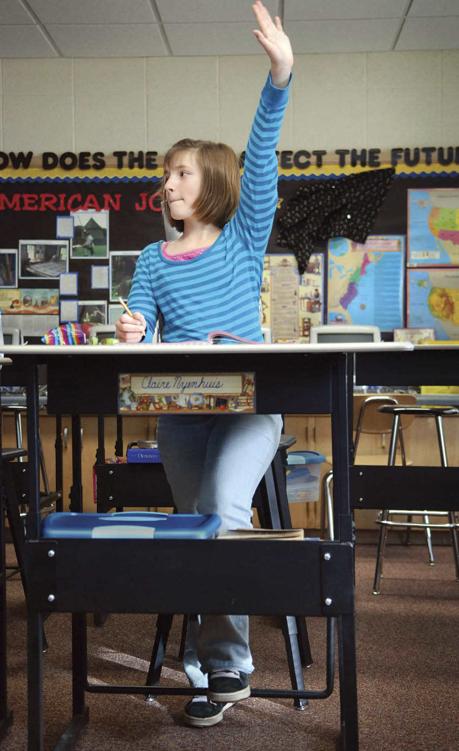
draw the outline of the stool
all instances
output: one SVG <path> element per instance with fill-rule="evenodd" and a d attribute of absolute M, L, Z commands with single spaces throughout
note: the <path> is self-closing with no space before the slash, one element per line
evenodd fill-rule
<path fill-rule="evenodd" d="M 412 528 L 425 529 L 430 565 L 434 564 L 431 534 L 431 529 L 449 529 L 451 533 L 456 572 L 456 577 L 459 578 L 459 549 L 457 535 L 458 525 L 456 521 L 454 512 L 399 510 L 387 509 L 382 511 L 377 522 L 380 526 L 376 565 L 373 586 L 373 594 L 380 595 L 380 581 L 382 577 L 383 561 L 389 527 L 402 527 L 408 530 Z M 452 407 L 437 407 L 387 405 L 380 407 L 380 412 L 392 415 L 393 421 L 389 447 L 388 466 L 395 465 L 397 447 L 401 426 L 401 416 L 410 415 L 417 417 L 433 417 L 435 421 L 441 466 L 446 468 L 448 464 L 447 454 L 443 426 L 443 417 L 459 415 L 459 409 Z M 448 517 L 448 522 L 444 524 L 431 524 L 429 516 Z M 408 516 L 408 520 L 404 522 L 392 521 L 391 517 L 398 515 Z M 421 515 L 424 521 L 419 523 L 410 521 L 414 515 Z"/>
<path fill-rule="evenodd" d="M 294 437 L 282 435 L 275 455 L 255 493 L 252 506 L 257 509 L 262 526 L 270 528 L 292 529 L 286 488 L 285 465 L 285 451 L 297 441 Z M 293 689 L 304 689 L 303 668 L 312 665 L 312 658 L 307 630 L 304 618 L 293 616 L 283 616 L 282 627 L 286 648 L 290 676 Z M 156 627 L 156 632 L 149 669 L 145 685 L 153 685 L 159 682 L 173 615 L 158 615 Z M 184 616 L 179 657 L 183 657 L 183 652 L 188 618 Z M 294 699 L 294 707 L 301 710 L 308 704 L 306 699 Z M 146 702 L 154 701 L 152 694 L 146 696 Z"/>

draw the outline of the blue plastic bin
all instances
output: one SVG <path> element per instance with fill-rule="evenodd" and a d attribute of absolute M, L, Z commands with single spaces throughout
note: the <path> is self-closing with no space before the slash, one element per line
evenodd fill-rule
<path fill-rule="evenodd" d="M 318 501 L 320 497 L 320 488 L 321 464 L 327 460 L 321 453 L 314 451 L 290 451 L 287 456 L 287 494 L 289 503 L 296 503 Z"/>
<path fill-rule="evenodd" d="M 41 527 L 42 538 L 70 539 L 74 538 L 95 539 L 130 539 L 135 538 L 154 539 L 208 539 L 216 536 L 221 525 L 221 518 L 216 514 L 209 514 L 205 515 L 197 514 L 167 514 L 155 512 L 133 512 L 114 513 L 85 513 L 63 512 L 49 514 L 43 521 Z"/>

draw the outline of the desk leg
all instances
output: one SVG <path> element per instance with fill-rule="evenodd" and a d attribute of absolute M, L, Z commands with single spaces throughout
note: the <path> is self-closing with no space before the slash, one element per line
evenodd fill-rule
<path fill-rule="evenodd" d="M 28 615 L 28 751 L 43 751 L 43 646 L 43 617 L 40 613 L 36 613 L 29 610 Z"/>
<path fill-rule="evenodd" d="M 338 618 L 339 628 L 339 663 L 340 685 L 341 731 L 341 751 L 358 751 L 359 746 L 358 727 L 357 698 L 356 665 L 355 630 L 355 620 L 354 615 L 343 615 Z"/>
<path fill-rule="evenodd" d="M 85 691 L 87 680 L 87 637 L 86 614 L 77 613 L 72 615 L 72 685 L 73 707 L 73 716 L 81 716 L 87 714 L 85 703 Z"/>
<path fill-rule="evenodd" d="M 81 512 L 83 509 L 82 474 L 82 451 L 81 428 L 81 418 L 77 415 L 72 415 L 72 484 L 70 492 L 70 511 L 75 512 Z"/>

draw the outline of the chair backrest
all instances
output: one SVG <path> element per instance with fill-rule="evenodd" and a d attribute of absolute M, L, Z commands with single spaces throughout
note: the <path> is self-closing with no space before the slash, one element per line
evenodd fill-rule
<path fill-rule="evenodd" d="M 410 405 L 416 403 L 416 397 L 412 394 L 397 394 L 397 396 L 382 395 L 368 396 L 360 394 L 353 397 L 354 452 L 356 453 L 360 438 L 362 433 L 383 435 L 391 432 L 393 421 L 393 415 L 379 412 L 379 408 L 384 405 Z M 401 418 L 401 427 L 403 430 L 407 429 L 414 419 L 414 415 L 406 415 Z"/>

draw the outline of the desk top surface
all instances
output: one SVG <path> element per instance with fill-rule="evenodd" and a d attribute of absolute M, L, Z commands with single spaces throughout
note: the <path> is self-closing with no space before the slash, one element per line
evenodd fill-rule
<path fill-rule="evenodd" d="M 408 342 L 348 343 L 304 344 L 292 343 L 270 344 L 262 343 L 256 344 L 215 345 L 197 342 L 192 344 L 182 343 L 141 344 L 132 345 L 128 344 L 106 345 L 6 345 L 2 346 L 3 354 L 12 358 L 16 355 L 24 355 L 31 356 L 42 355 L 46 356 L 53 355 L 59 356 L 66 355 L 104 356 L 123 355 L 158 355 L 165 356 L 173 354 L 215 355 L 222 354 L 279 354 L 290 353 L 317 354 L 347 352 L 367 352 L 408 351 L 415 349 L 413 344 Z"/>

